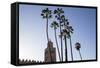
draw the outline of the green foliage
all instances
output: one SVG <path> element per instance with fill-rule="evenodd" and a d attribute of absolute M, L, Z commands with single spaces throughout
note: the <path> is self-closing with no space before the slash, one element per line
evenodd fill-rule
<path fill-rule="evenodd" d="M 46 8 L 42 10 L 41 16 L 44 18 L 52 18 L 52 11 L 47 8 Z"/>
<path fill-rule="evenodd" d="M 59 24 L 55 21 L 54 20 L 51 24 L 51 27 L 55 29 L 57 29 L 58 26 L 59 28 Z"/>
<path fill-rule="evenodd" d="M 75 48 L 78 50 L 80 50 L 81 46 L 79 42 L 78 41 L 75 45 Z"/>

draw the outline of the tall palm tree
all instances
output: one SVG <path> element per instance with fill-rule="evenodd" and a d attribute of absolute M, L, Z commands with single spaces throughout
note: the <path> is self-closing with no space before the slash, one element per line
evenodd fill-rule
<path fill-rule="evenodd" d="M 57 27 L 59 27 L 59 24 L 55 21 L 54 20 L 51 24 L 51 28 L 54 28 L 55 39 L 57 48 L 59 59 L 61 61 L 60 53 L 58 44 L 56 32 Z"/>
<path fill-rule="evenodd" d="M 68 61 L 67 52 L 67 38 L 66 40 L 67 36 L 66 38 L 67 32 L 65 28 L 64 30 L 63 28 L 62 33 L 64 37 L 65 43 L 65 61 L 67 62 Z"/>
<path fill-rule="evenodd" d="M 52 18 L 52 17 L 51 13 L 52 15 L 52 11 L 47 8 L 43 10 L 42 9 L 41 17 L 42 15 L 43 19 L 46 19 L 46 30 L 47 40 L 49 41 L 48 28 L 48 19 Z"/>
<path fill-rule="evenodd" d="M 79 52 L 79 54 L 82 61 L 82 58 L 80 50 L 81 46 L 79 42 L 78 41 L 75 45 L 76 50 L 80 51 Z"/>
<path fill-rule="evenodd" d="M 70 39 L 70 44 L 71 56 L 73 62 L 73 57 L 72 46 L 71 33 L 73 34 L 74 28 L 73 30 L 72 26 L 69 25 L 68 19 L 64 19 L 66 23 L 64 25 L 65 27 L 64 28 L 66 29 L 67 33 L 67 38 Z"/>
<path fill-rule="evenodd" d="M 61 19 L 61 15 L 65 12 L 61 9 L 63 8 L 58 8 L 54 10 L 55 18 L 57 18 L 58 21 L 59 19 L 60 29 L 60 33 L 61 45 L 61 59 L 63 62 L 63 46 L 62 39 L 62 35 L 61 28 L 62 30 L 61 26 L 61 22 L 62 24 Z"/>
<path fill-rule="evenodd" d="M 52 12 L 52 11 L 47 8 L 45 9 L 43 9 L 41 15 L 43 18 L 44 19 L 46 19 L 46 30 L 47 40 L 49 43 L 49 39 L 48 30 L 48 19 L 52 18 L 52 14 L 51 16 Z M 52 62 L 52 58 L 50 46 L 49 48 L 50 56 Z"/>
<path fill-rule="evenodd" d="M 67 38 L 66 40 L 67 36 L 66 38 L 67 33 L 68 33 L 66 29 L 64 28 L 63 27 L 62 33 L 64 37 L 65 43 L 65 61 L 67 62 L 68 61 L 67 52 Z M 66 20 L 64 15 L 61 16 L 61 20 L 63 23 L 62 27 L 63 25 L 65 27 L 65 24 Z"/>
<path fill-rule="evenodd" d="M 73 33 L 74 28 L 73 30 L 72 26 L 68 26 L 68 30 L 69 34 L 68 32 L 69 36 L 68 34 L 70 40 L 70 44 L 71 54 L 72 61 L 73 61 L 73 57 L 72 46 L 71 34 L 72 33 Z"/>
<path fill-rule="evenodd" d="M 63 30 L 63 34 L 65 42 L 65 52 L 66 62 L 68 58 L 67 57 L 67 39 L 66 38 L 70 39 L 70 44 L 71 56 L 73 62 L 73 57 L 72 46 L 71 37 L 71 33 L 73 33 L 73 29 L 72 26 L 69 26 L 68 18 L 67 20 L 63 14 L 61 17 L 61 19 L 63 23 L 63 28 L 64 26 Z"/>

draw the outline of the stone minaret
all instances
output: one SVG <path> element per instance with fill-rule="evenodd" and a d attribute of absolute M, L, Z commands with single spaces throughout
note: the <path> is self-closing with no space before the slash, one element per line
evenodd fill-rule
<path fill-rule="evenodd" d="M 45 59 L 45 62 L 56 62 L 56 48 L 53 47 L 53 42 L 49 41 L 47 45 L 47 48 L 45 49 L 45 58 L 44 59 Z M 51 58 L 50 58 L 50 53 L 51 53 L 52 61 L 51 61 Z M 51 52 L 48 52 L 51 51 Z M 49 48 L 49 47 L 51 47 Z M 49 50 L 50 49 L 50 50 Z"/>

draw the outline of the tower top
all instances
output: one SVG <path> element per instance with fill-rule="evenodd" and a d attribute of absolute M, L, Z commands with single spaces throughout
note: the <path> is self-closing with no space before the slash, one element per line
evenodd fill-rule
<path fill-rule="evenodd" d="M 47 44 L 48 45 L 47 48 L 50 48 L 48 47 L 53 48 L 53 43 L 50 39 Z"/>
<path fill-rule="evenodd" d="M 46 60 L 43 61 L 48 62 L 56 62 L 56 49 L 57 48 L 53 47 L 53 43 L 50 39 L 47 44 L 47 48 L 45 50 L 45 55 L 44 59 Z"/>

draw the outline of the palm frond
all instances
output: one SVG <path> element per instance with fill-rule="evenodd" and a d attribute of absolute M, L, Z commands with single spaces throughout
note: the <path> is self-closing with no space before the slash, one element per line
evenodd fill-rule
<path fill-rule="evenodd" d="M 52 18 L 52 14 L 51 16 L 50 14 L 48 18 Z"/>
<path fill-rule="evenodd" d="M 43 12 L 42 14 L 41 12 L 41 16 L 44 16 Z"/>
<path fill-rule="evenodd" d="M 67 22 L 67 25 L 69 25 L 69 22 Z"/>
<path fill-rule="evenodd" d="M 51 24 L 51 27 L 54 27 L 56 30 L 58 26 L 59 28 L 59 24 L 55 21 L 54 20 Z"/>
<path fill-rule="evenodd" d="M 48 17 L 44 16 L 43 15 L 43 19 Z"/>
<path fill-rule="evenodd" d="M 75 45 L 75 47 L 78 51 L 81 47 L 81 46 L 79 42 L 78 41 Z"/>
<path fill-rule="evenodd" d="M 54 14 L 58 13 L 57 12 L 57 10 L 54 10 Z"/>

